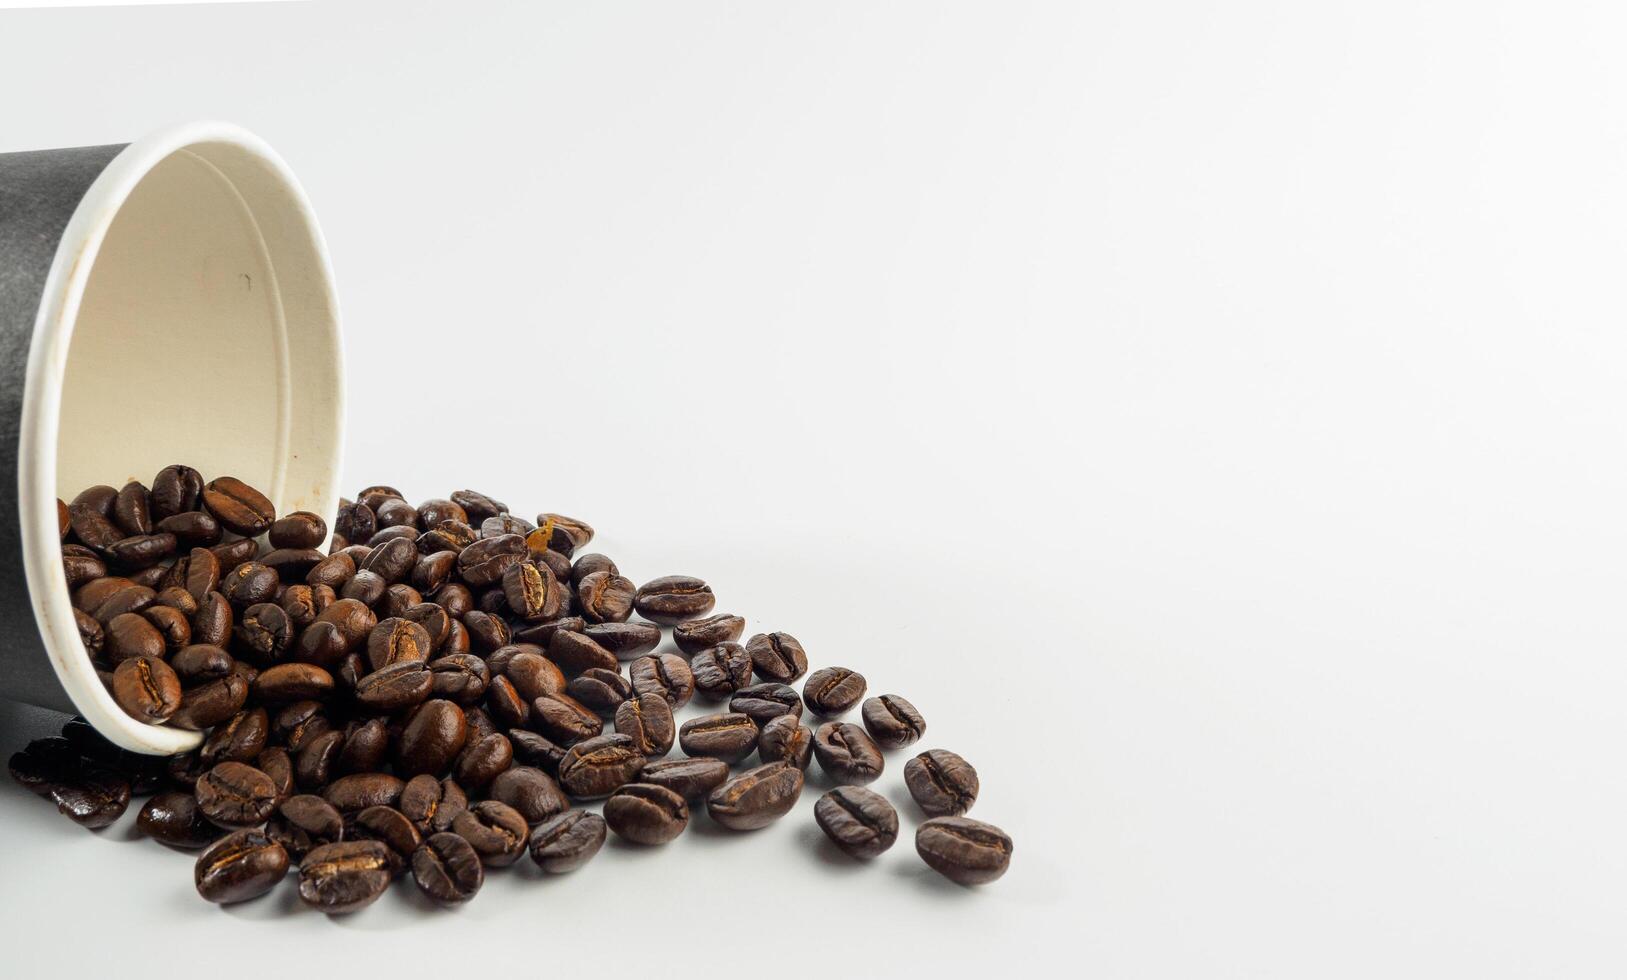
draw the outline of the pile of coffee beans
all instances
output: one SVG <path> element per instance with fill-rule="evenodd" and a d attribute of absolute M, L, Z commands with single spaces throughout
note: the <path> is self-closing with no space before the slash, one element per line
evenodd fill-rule
<path fill-rule="evenodd" d="M 202 732 L 200 748 L 165 760 L 121 751 L 79 718 L 11 757 L 12 776 L 85 827 L 105 827 L 124 813 L 134 795 L 149 796 L 137 817 L 140 832 L 174 848 L 198 850 L 194 884 L 203 898 L 224 904 L 262 896 L 294 870 L 303 901 L 330 914 L 360 910 L 406 875 L 434 902 L 456 906 L 477 894 L 487 872 L 527 856 L 551 875 L 577 870 L 596 854 L 610 832 L 638 845 L 661 846 L 680 836 L 699 812 L 723 827 L 746 832 L 773 824 L 796 806 L 813 759 L 837 786 L 813 808 L 819 826 L 841 851 L 864 860 L 885 852 L 899 836 L 899 814 L 884 796 L 865 788 L 885 769 L 885 753 L 916 744 L 927 728 L 921 713 L 903 696 L 867 694 L 866 678 L 845 666 L 809 670 L 809 654 L 788 632 L 744 636 L 744 618 L 715 612 L 713 589 L 700 578 L 672 574 L 637 585 L 607 555 L 583 552 L 595 532 L 582 521 L 547 512 L 528 522 L 491 497 L 467 489 L 413 505 L 391 486 L 371 486 L 340 506 L 332 532 L 316 513 L 277 514 L 268 497 L 241 481 L 174 464 L 144 484 L 93 487 L 59 506 L 64 570 L 84 648 L 116 704 L 135 719 Z M 916 848 L 927 865 L 961 885 L 990 882 L 1006 872 L 1013 843 L 998 827 L 966 817 L 980 790 L 976 770 L 958 754 L 934 748 L 905 762 L 904 782 L 925 818 L 916 831 Z M 679 724 L 673 713 L 697 697 L 719 709 Z M 677 652 L 662 652 L 663 627 Z M 857 706 L 861 724 L 840 720 Z"/>

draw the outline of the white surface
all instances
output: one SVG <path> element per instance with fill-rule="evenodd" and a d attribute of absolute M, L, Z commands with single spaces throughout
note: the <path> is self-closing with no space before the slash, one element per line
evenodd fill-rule
<path fill-rule="evenodd" d="M 398 947 L 415 973 L 472 947 L 521 965 L 517 936 L 542 945 L 547 970 L 623 970 L 639 952 L 682 951 L 674 977 L 773 955 L 775 976 L 895 976 L 916 956 L 931 976 L 1254 977 L 1622 975 L 1624 645 L 1623 266 L 1627 258 L 1622 13 L 1610 4 L 1365 3 L 862 4 L 314 5 L 0 15 L 0 82 L 38 100 L 0 109 L 6 148 L 116 139 L 180 117 L 229 116 L 265 135 L 302 175 L 333 247 L 351 354 L 349 484 L 396 480 L 415 497 L 469 483 L 524 507 L 582 515 L 634 577 L 689 571 L 713 580 L 727 608 L 801 635 L 821 663 L 849 663 L 923 707 L 933 744 L 961 750 L 984 775 L 979 815 L 1017 837 L 1012 873 L 975 894 L 938 886 L 903 843 L 874 868 L 829 862 L 809 840 L 811 795 L 782 825 L 742 840 L 692 834 L 660 853 L 613 851 L 565 881 L 503 874 L 462 914 L 424 917 L 401 892 L 363 915 L 333 923 L 268 902 L 222 913 L 193 899 L 186 857 L 69 826 L 14 788 L 0 789 L 3 944 L 24 968 L 153 971 L 158 958 L 82 942 L 87 902 L 106 929 L 208 962 L 246 955 L 245 977 L 315 956 L 326 967 Z M 397 455 L 377 405 L 415 409 L 419 450 Z"/>

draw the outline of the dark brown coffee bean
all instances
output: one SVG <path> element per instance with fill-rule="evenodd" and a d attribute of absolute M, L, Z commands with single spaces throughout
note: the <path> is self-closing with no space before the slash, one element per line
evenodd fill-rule
<path fill-rule="evenodd" d="M 603 818 L 589 811 L 568 810 L 538 826 L 532 834 L 529 843 L 531 858 L 545 872 L 551 874 L 563 874 L 580 868 L 600 850 L 606 838 L 607 825 Z"/>
<path fill-rule="evenodd" d="M 429 662 L 428 667 L 432 677 L 432 696 L 446 699 L 460 705 L 472 705 L 483 699 L 489 682 L 489 674 L 486 662 L 477 656 L 469 654 L 455 654 L 441 657 Z"/>
<path fill-rule="evenodd" d="M 274 600 L 280 583 L 279 575 L 268 566 L 256 561 L 247 561 L 235 567 L 223 576 L 220 589 L 237 608 L 243 608 L 260 603 L 268 603 Z"/>
<path fill-rule="evenodd" d="M 88 655 L 98 660 L 104 652 L 106 634 L 101 624 L 91 615 L 75 608 L 74 613 L 76 627 L 82 644 Z"/>
<path fill-rule="evenodd" d="M 370 710 L 386 713 L 393 713 L 420 703 L 429 697 L 433 684 L 433 676 L 426 664 L 420 661 L 410 661 L 394 664 L 366 675 L 357 685 L 355 696 L 357 701 Z"/>
<path fill-rule="evenodd" d="M 515 761 L 520 764 L 538 768 L 552 775 L 557 774 L 559 765 L 566 753 L 566 748 L 539 734 L 522 729 L 512 729 L 507 733 L 512 745 Z"/>
<path fill-rule="evenodd" d="M 272 779 L 279 800 L 285 800 L 294 793 L 296 786 L 292 760 L 288 750 L 279 746 L 267 746 L 256 756 L 253 764 Z"/>
<path fill-rule="evenodd" d="M 159 632 L 164 640 L 166 653 L 175 653 L 191 643 L 191 628 L 187 615 L 172 606 L 154 604 L 141 613 Z"/>
<path fill-rule="evenodd" d="M 111 825 L 125 812 L 131 797 L 131 786 L 127 777 L 100 766 L 86 764 L 59 781 L 50 784 L 47 795 L 61 813 L 81 826 L 90 829 L 97 829 Z"/>
<path fill-rule="evenodd" d="M 199 509 L 202 500 L 203 480 L 198 471 L 190 467 L 172 464 L 160 471 L 154 479 L 149 499 L 151 516 L 157 521 L 178 514 Z"/>
<path fill-rule="evenodd" d="M 468 523 L 477 524 L 487 519 L 508 513 L 507 505 L 488 496 L 472 490 L 458 490 L 450 494 L 450 500 L 466 511 Z"/>
<path fill-rule="evenodd" d="M 646 759 L 637 749 L 629 737 L 622 734 L 607 734 L 584 740 L 571 747 L 559 763 L 558 778 L 561 786 L 575 799 L 588 799 L 606 797 L 618 787 L 635 779 L 646 763 Z"/>
<path fill-rule="evenodd" d="M 148 612 L 161 607 L 171 609 L 183 615 L 188 620 L 188 635 L 190 635 L 190 621 L 198 609 L 198 602 L 183 588 L 171 586 L 160 590 L 155 599 L 155 604 L 143 612 Z"/>
<path fill-rule="evenodd" d="M 226 647 L 233 637 L 235 615 L 227 598 L 219 591 L 209 591 L 199 599 L 199 608 L 192 618 L 191 625 L 193 644 Z"/>
<path fill-rule="evenodd" d="M 522 561 L 507 568 L 502 577 L 502 589 L 508 605 L 514 614 L 527 621 L 533 621 L 555 618 L 561 611 L 561 589 L 551 570 Z"/>
<path fill-rule="evenodd" d="M 242 830 L 228 835 L 207 848 L 200 856 L 195 867 L 195 888 L 205 900 L 219 904 L 235 903 L 255 898 L 268 893 L 286 874 L 289 864 L 289 857 L 284 847 L 258 830 Z"/>
<path fill-rule="evenodd" d="M 916 830 L 916 850 L 929 866 L 951 880 L 963 885 L 976 885 L 991 882 L 1002 876 L 1008 869 L 1013 848 L 1010 836 L 992 824 L 964 817 L 938 817 L 926 821 Z"/>
<path fill-rule="evenodd" d="M 680 708 L 692 699 L 696 685 L 688 663 L 681 657 L 671 654 L 661 654 L 641 657 L 631 662 L 628 669 L 631 686 L 636 694 L 654 693 L 662 696 L 673 709 Z"/>
<path fill-rule="evenodd" d="M 616 656 L 585 633 L 562 631 L 553 635 L 547 648 L 549 658 L 567 675 L 577 675 L 594 668 L 618 673 L 621 665 Z"/>
<path fill-rule="evenodd" d="M 277 520 L 270 526 L 268 535 L 271 546 L 278 549 L 313 549 L 319 547 L 327 536 L 327 525 L 321 516 L 307 511 L 296 511 Z"/>
<path fill-rule="evenodd" d="M 485 704 L 488 712 L 500 728 L 525 727 L 529 721 L 530 708 L 526 700 L 521 697 L 507 677 L 500 675 L 492 678 L 488 687 Z"/>
<path fill-rule="evenodd" d="M 577 586 L 577 593 L 583 615 L 590 623 L 625 622 L 632 613 L 636 586 L 630 579 L 607 572 L 596 572 L 585 577 Z"/>
<path fill-rule="evenodd" d="M 602 716 L 607 717 L 614 715 L 621 704 L 633 696 L 632 684 L 617 671 L 600 668 L 590 668 L 577 677 L 570 680 L 566 686 L 566 693 Z"/>
<path fill-rule="evenodd" d="M 804 683 L 802 697 L 808 708 L 816 714 L 828 717 L 839 715 L 849 710 L 861 700 L 866 690 L 866 681 L 861 674 L 844 667 L 828 667 L 812 672 Z"/>
<path fill-rule="evenodd" d="M 466 744 L 471 744 L 497 732 L 495 724 L 483 708 L 477 706 L 465 709 L 466 724 L 470 730 Z"/>
<path fill-rule="evenodd" d="M 159 724 L 169 719 L 180 707 L 182 692 L 180 679 L 164 660 L 149 656 L 138 656 L 122 661 L 114 671 L 113 686 L 114 699 L 127 714 L 147 724 Z"/>
<path fill-rule="evenodd" d="M 178 550 L 205 549 L 220 543 L 223 536 L 223 528 L 213 516 L 203 511 L 191 511 L 169 516 L 157 522 L 155 532 L 171 534 L 176 540 Z"/>
<path fill-rule="evenodd" d="M 154 525 L 151 513 L 148 489 L 138 481 L 130 481 L 119 491 L 114 501 L 112 518 L 116 525 L 127 535 L 152 535 Z"/>
<path fill-rule="evenodd" d="M 481 538 L 488 539 L 514 534 L 524 538 L 537 528 L 528 521 L 509 514 L 502 514 L 484 519 L 478 525 Z"/>
<path fill-rule="evenodd" d="M 246 702 L 251 682 L 238 664 L 234 665 L 230 672 L 224 677 L 183 690 L 181 706 L 168 722 L 173 726 L 190 730 L 204 730 L 219 724 L 238 712 Z"/>
<path fill-rule="evenodd" d="M 603 729 L 602 721 L 591 709 L 565 694 L 541 696 L 532 702 L 532 719 L 535 729 L 549 738 L 568 746 L 582 740 L 592 738 L 600 734 Z"/>
<path fill-rule="evenodd" d="M 802 701 L 794 689 L 785 684 L 771 683 L 762 683 L 742 688 L 729 701 L 729 710 L 748 715 L 761 726 L 775 718 L 788 715 L 799 720 L 802 714 Z"/>
<path fill-rule="evenodd" d="M 373 840 L 384 844 L 388 848 L 392 875 L 398 875 L 404 871 L 413 854 L 423 842 L 418 830 L 405 815 L 393 807 L 378 805 L 350 814 L 345 823 L 344 840 Z"/>
<path fill-rule="evenodd" d="M 124 537 L 124 533 L 117 527 L 109 517 L 93 506 L 83 503 L 73 503 L 69 509 L 70 527 L 76 539 L 84 545 L 100 552 L 104 552 Z"/>
<path fill-rule="evenodd" d="M 904 770 L 905 782 L 913 799 L 929 817 L 954 816 L 964 815 L 976 801 L 979 789 L 979 780 L 975 769 L 957 754 L 946 750 L 934 749 L 920 754 L 906 762 Z"/>
<path fill-rule="evenodd" d="M 596 553 L 590 553 L 577 556 L 572 564 L 569 580 L 573 586 L 578 587 L 586 577 L 597 572 L 604 572 L 613 577 L 619 576 L 620 572 L 615 562 L 605 555 Z"/>
<path fill-rule="evenodd" d="M 380 530 L 398 527 L 416 527 L 418 517 L 417 510 L 403 499 L 397 498 L 385 498 L 373 504 Z"/>
<path fill-rule="evenodd" d="M 490 614 L 480 610 L 471 610 L 464 614 L 461 621 L 468 632 L 475 649 L 483 651 L 494 651 L 508 645 L 512 638 L 509 628 L 500 616 Z"/>
<path fill-rule="evenodd" d="M 387 583 L 383 577 L 371 571 L 360 570 L 342 587 L 338 594 L 343 598 L 359 602 L 367 606 L 372 606 L 380 600 L 387 588 Z"/>
<path fill-rule="evenodd" d="M 525 766 L 513 766 L 496 777 L 488 788 L 488 796 L 511 806 L 531 824 L 540 823 L 568 809 L 569 801 L 553 778 L 541 769 Z"/>
<path fill-rule="evenodd" d="M 899 825 L 897 812 L 886 799 L 873 791 L 861 787 L 841 786 L 827 793 L 815 804 L 814 813 L 817 824 L 838 847 L 850 856 L 861 859 L 871 859 L 886 851 L 896 841 Z"/>
<path fill-rule="evenodd" d="M 671 707 L 660 694 L 646 693 L 625 701 L 615 711 L 615 731 L 630 736 L 636 749 L 649 759 L 666 755 L 674 744 L 675 726 Z"/>
<path fill-rule="evenodd" d="M 258 554 L 258 545 L 254 538 L 243 538 L 220 543 L 208 548 L 220 564 L 220 571 L 223 578 L 238 566 L 254 559 Z"/>
<path fill-rule="evenodd" d="M 306 584 L 313 586 L 323 585 L 335 590 L 342 589 L 355 575 L 357 571 L 355 562 L 351 555 L 341 552 L 326 557 L 307 572 L 305 578 Z"/>
<path fill-rule="evenodd" d="M 178 545 L 176 535 L 168 533 L 128 536 L 108 546 L 105 551 L 113 562 L 123 569 L 146 569 L 174 554 Z"/>
<path fill-rule="evenodd" d="M 364 722 L 352 721 L 344 731 L 344 738 L 334 762 L 334 773 L 340 775 L 375 771 L 383 765 L 390 744 L 390 731 L 383 718 L 374 718 Z"/>
<path fill-rule="evenodd" d="M 748 716 L 736 713 L 723 713 L 703 716 L 686 721 L 679 729 L 679 741 L 685 753 L 691 756 L 705 756 L 733 764 L 745 759 L 755 749 L 759 726 Z"/>
<path fill-rule="evenodd" d="M 160 563 L 140 570 L 128 573 L 130 580 L 137 585 L 157 591 L 169 585 L 169 569 Z"/>
<path fill-rule="evenodd" d="M 695 654 L 689 664 L 697 693 L 715 700 L 724 699 L 750 685 L 753 667 L 752 661 L 742 645 L 731 641 L 701 650 Z"/>
<path fill-rule="evenodd" d="M 804 783 L 803 771 L 785 763 L 776 762 L 751 769 L 732 778 L 712 792 L 707 799 L 708 812 L 714 821 L 731 830 L 755 830 L 766 826 L 788 813 L 799 799 Z"/>
<path fill-rule="evenodd" d="M 313 848 L 339 842 L 344 836 L 344 820 L 339 811 L 321 797 L 310 794 L 298 794 L 285 799 L 267 823 L 266 835 L 281 845 L 294 860 L 303 859 Z"/>
<path fill-rule="evenodd" d="M 354 545 L 367 545 L 378 528 L 375 512 L 364 503 L 354 503 L 342 500 L 335 519 L 334 531 L 336 536 L 341 537 Z"/>
<path fill-rule="evenodd" d="M 417 623 L 401 618 L 386 618 L 379 621 L 369 633 L 366 642 L 367 655 L 372 669 L 376 671 L 395 664 L 427 661 L 432 651 L 432 642 L 427 630 Z"/>
<path fill-rule="evenodd" d="M 484 867 L 479 855 L 468 841 L 453 832 L 432 834 L 412 856 L 411 863 L 414 880 L 427 897 L 439 905 L 450 907 L 469 901 L 481 888 L 484 878 Z"/>
<path fill-rule="evenodd" d="M 321 552 L 310 548 L 278 548 L 263 555 L 257 560 L 277 573 L 281 582 L 291 584 L 304 582 L 311 571 L 327 558 Z"/>
<path fill-rule="evenodd" d="M 503 649 L 517 651 L 507 656 L 500 671 L 512 684 L 521 697 L 528 702 L 538 697 L 556 694 L 566 690 L 567 685 L 563 672 L 553 662 L 529 645 L 512 645 Z"/>
<path fill-rule="evenodd" d="M 822 769 L 836 784 L 857 785 L 869 783 L 879 777 L 885 765 L 879 749 L 860 726 L 842 722 L 826 722 L 816 729 L 814 735 L 814 752 Z"/>
<path fill-rule="evenodd" d="M 75 607 L 94 614 L 105 604 L 124 591 L 135 588 L 135 583 L 126 577 L 112 575 L 88 582 L 74 593 L 72 600 Z M 121 606 L 115 614 L 130 610 Z"/>
<path fill-rule="evenodd" d="M 397 744 L 396 771 L 404 775 L 439 774 L 445 771 L 464 748 L 469 733 L 464 713 L 453 701 L 437 699 L 426 702 L 414 712 L 410 721 L 403 727 Z"/>
<path fill-rule="evenodd" d="M 452 779 L 436 779 L 433 775 L 421 774 L 407 781 L 401 795 L 399 808 L 425 836 L 450 830 L 454 818 L 467 808 L 467 798 L 463 790 Z"/>
<path fill-rule="evenodd" d="M 548 532 L 545 536 L 547 547 L 568 557 L 588 544 L 594 535 L 594 529 L 585 522 L 561 515 L 550 513 L 542 513 L 537 516 L 537 528 Z"/>
<path fill-rule="evenodd" d="M 581 617 L 571 616 L 541 623 L 525 624 L 515 630 L 514 639 L 516 643 L 527 643 L 536 645 L 546 651 L 554 635 L 560 632 L 581 632 L 585 627 L 585 622 Z"/>
<path fill-rule="evenodd" d="M 476 740 L 470 739 L 456 761 L 454 768 L 454 779 L 471 793 L 482 793 L 495 778 L 511 766 L 513 757 L 512 745 L 506 736 L 499 733 L 491 733 Z"/>
<path fill-rule="evenodd" d="M 276 787 L 269 776 L 249 764 L 238 762 L 224 762 L 215 766 L 198 779 L 195 789 L 200 810 L 207 819 L 219 826 L 231 829 L 240 829 L 258 826 L 266 821 L 278 804 Z"/>
<path fill-rule="evenodd" d="M 191 792 L 169 791 L 159 793 L 149 799 L 138 814 L 137 828 L 144 835 L 172 847 L 191 850 L 205 847 L 219 838 L 222 832 L 202 816 L 198 809 L 195 796 Z"/>
<path fill-rule="evenodd" d="M 125 660 L 144 657 L 161 661 L 166 652 L 165 638 L 147 618 L 137 613 L 125 613 L 114 617 L 107 624 L 103 649 L 104 654 L 110 663 L 117 665 Z"/>
<path fill-rule="evenodd" d="M 231 673 L 234 663 L 228 653 L 220 647 L 206 644 L 192 644 L 177 652 L 170 660 L 170 665 L 183 685 L 189 687 L 220 679 Z"/>
<path fill-rule="evenodd" d="M 313 664 L 297 663 L 277 664 L 260 672 L 252 688 L 253 695 L 262 703 L 279 705 L 308 700 L 325 700 L 333 696 L 336 682 L 330 672 Z"/>
<path fill-rule="evenodd" d="M 204 605 L 206 597 L 211 593 L 217 592 L 221 578 L 221 566 L 218 558 L 208 548 L 194 547 L 185 559 L 186 569 L 182 585 L 200 605 Z"/>
<path fill-rule="evenodd" d="M 336 777 L 335 764 L 344 740 L 344 734 L 342 730 L 327 729 L 311 734 L 304 739 L 295 756 L 295 776 L 299 785 L 313 791 L 322 789 Z"/>
<path fill-rule="evenodd" d="M 621 661 L 631 661 L 652 651 L 659 645 L 662 636 L 660 628 L 648 623 L 595 623 L 585 626 L 580 632 Z"/>
<path fill-rule="evenodd" d="M 330 844 L 313 848 L 299 864 L 299 896 L 308 904 L 328 914 L 351 913 L 369 905 L 387 890 L 392 874 L 391 859 L 387 846 L 379 842 L 368 840 Z"/>
<path fill-rule="evenodd" d="M 269 719 L 265 709 L 256 707 L 239 712 L 222 724 L 213 728 L 200 748 L 200 762 L 213 767 L 225 762 L 253 763 L 266 746 L 270 727 Z"/>
<path fill-rule="evenodd" d="M 489 867 L 498 867 L 512 864 L 525 851 L 529 838 L 529 828 L 524 818 L 515 809 L 497 800 L 486 800 L 473 805 L 453 820 L 453 832 L 468 841 L 479 855 L 482 863 Z"/>
<path fill-rule="evenodd" d="M 322 791 L 323 798 L 343 813 L 358 811 L 374 805 L 396 806 L 405 785 L 398 777 L 382 773 L 363 773 L 345 776 L 333 781 Z"/>
<path fill-rule="evenodd" d="M 527 554 L 524 538 L 516 534 L 506 534 L 493 537 L 480 539 L 462 550 L 458 558 L 458 570 L 463 580 L 472 588 L 485 588 L 499 583 L 509 568 L 524 562 Z"/>
<path fill-rule="evenodd" d="M 415 564 L 410 579 L 413 585 L 425 593 L 433 593 L 449 582 L 456 569 L 456 553 L 451 551 L 443 551 L 422 556 Z"/>
<path fill-rule="evenodd" d="M 295 626 L 281 606 L 272 602 L 258 602 L 244 609 L 235 628 L 238 652 L 243 659 L 264 666 L 275 663 L 285 657 L 293 644 L 296 633 Z"/>
<path fill-rule="evenodd" d="M 644 618 L 661 625 L 670 626 L 706 615 L 715 606 L 715 598 L 710 588 L 703 580 L 689 576 L 674 575 L 658 578 L 644 584 L 636 591 L 635 608 Z"/>
<path fill-rule="evenodd" d="M 609 828 L 623 838 L 642 845 L 651 846 L 664 844 L 678 837 L 688 825 L 689 809 L 683 797 L 671 790 L 653 784 L 633 783 L 618 788 L 605 802 L 604 818 Z"/>
<path fill-rule="evenodd" d="M 68 587 L 72 592 L 88 582 L 108 575 L 108 566 L 93 550 L 77 545 L 64 545 L 63 550 L 63 568 Z"/>
<path fill-rule="evenodd" d="M 201 500 L 203 507 L 228 529 L 247 538 L 253 538 L 268 530 L 276 518 L 275 509 L 270 500 L 258 491 L 234 477 L 220 477 L 204 486 Z"/>
<path fill-rule="evenodd" d="M 638 777 L 639 781 L 664 787 L 677 793 L 693 804 L 701 802 L 716 788 L 726 781 L 730 774 L 729 765 L 721 760 L 703 757 L 651 762 L 645 765 Z"/>
<path fill-rule="evenodd" d="M 417 560 L 417 552 L 415 542 L 404 537 L 395 537 L 379 542 L 379 538 L 375 536 L 372 549 L 365 560 L 359 564 L 358 572 L 372 572 L 384 580 L 387 585 L 405 580 L 411 572 Z"/>
<path fill-rule="evenodd" d="M 292 704 L 279 710 L 272 716 L 273 736 L 287 746 L 290 752 L 298 752 L 311 737 L 331 730 L 331 724 L 324 713 L 324 706 L 315 700 Z"/>
<path fill-rule="evenodd" d="M 787 714 L 770 719 L 761 729 L 758 740 L 758 755 L 764 763 L 779 761 L 789 763 L 805 771 L 812 756 L 813 746 L 813 732 L 795 717 Z"/>
<path fill-rule="evenodd" d="M 912 744 L 924 734 L 927 725 L 918 710 L 907 700 L 896 695 L 882 695 L 866 699 L 861 708 L 861 718 L 867 731 L 875 742 L 883 749 L 898 749 Z"/>
<path fill-rule="evenodd" d="M 752 659 L 758 676 L 766 681 L 787 684 L 802 676 L 808 669 L 807 656 L 800 642 L 785 632 L 754 635 L 745 646 Z"/>
<path fill-rule="evenodd" d="M 735 645 L 743 634 L 745 621 L 742 617 L 728 614 L 718 614 L 709 617 L 682 622 L 672 628 L 672 638 L 682 652 L 692 657 L 710 648 L 726 644 Z"/>
<path fill-rule="evenodd" d="M 353 599 L 339 599 L 320 614 L 315 624 L 332 623 L 340 632 L 344 640 L 346 652 L 364 643 L 377 624 L 377 617 L 365 604 Z"/>

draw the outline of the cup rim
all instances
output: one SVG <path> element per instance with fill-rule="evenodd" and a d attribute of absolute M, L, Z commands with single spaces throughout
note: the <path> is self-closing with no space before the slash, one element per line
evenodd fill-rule
<path fill-rule="evenodd" d="M 111 160 L 86 191 L 63 231 L 44 285 L 27 360 L 19 430 L 18 505 L 25 576 L 42 643 L 60 683 L 77 711 L 103 735 L 122 748 L 146 754 L 170 755 L 191 750 L 202 743 L 202 733 L 140 722 L 124 712 L 105 688 L 79 638 L 71 598 L 62 573 L 56 485 L 61 394 L 74 327 L 97 256 L 111 226 L 131 193 L 158 164 L 176 152 L 201 143 L 226 144 L 254 156 L 283 186 L 292 205 L 311 232 L 312 258 L 320 268 L 326 305 L 337 312 L 330 257 L 307 196 L 289 167 L 265 142 L 239 125 L 218 121 L 194 121 L 161 129 L 127 145 Z M 343 436 L 337 433 L 330 469 L 337 476 Z M 343 384 L 335 393 L 337 418 L 344 418 Z"/>

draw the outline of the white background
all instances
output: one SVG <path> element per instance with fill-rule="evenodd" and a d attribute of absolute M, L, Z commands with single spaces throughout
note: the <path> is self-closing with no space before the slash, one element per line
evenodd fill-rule
<path fill-rule="evenodd" d="M 695 829 L 658 854 L 613 847 L 569 879 L 510 871 L 459 914 L 430 915 L 402 888 L 363 914 L 331 922 L 281 896 L 221 912 L 192 894 L 189 859 L 114 831 L 88 835 L 9 783 L 0 792 L 0 973 L 144 975 L 179 961 L 249 976 L 397 952 L 390 974 L 479 969 L 622 972 L 670 955 L 672 976 L 766 960 L 775 976 L 1414 977 L 1620 976 L 1627 853 L 1624 430 L 1627 88 L 1619 4 L 1473 2 L 964 4 L 932 3 L 313 4 L 0 13 L 0 150 L 119 141 L 188 117 L 230 118 L 263 134 L 301 174 L 329 235 L 346 316 L 350 388 L 348 483 L 394 482 L 416 498 L 474 485 L 517 507 L 581 515 L 633 578 L 694 572 L 756 628 L 792 630 L 820 662 L 852 665 L 924 709 L 931 745 L 960 750 L 983 774 L 975 815 L 1004 826 L 1018 842 L 1008 877 L 975 893 L 944 884 L 920 865 L 907 838 L 874 866 L 854 866 L 818 844 L 810 794 L 774 829 L 740 838 Z M 0 716 L 7 751 L 42 723 L 8 708 Z M 895 757 L 882 783 L 913 828 Z"/>

